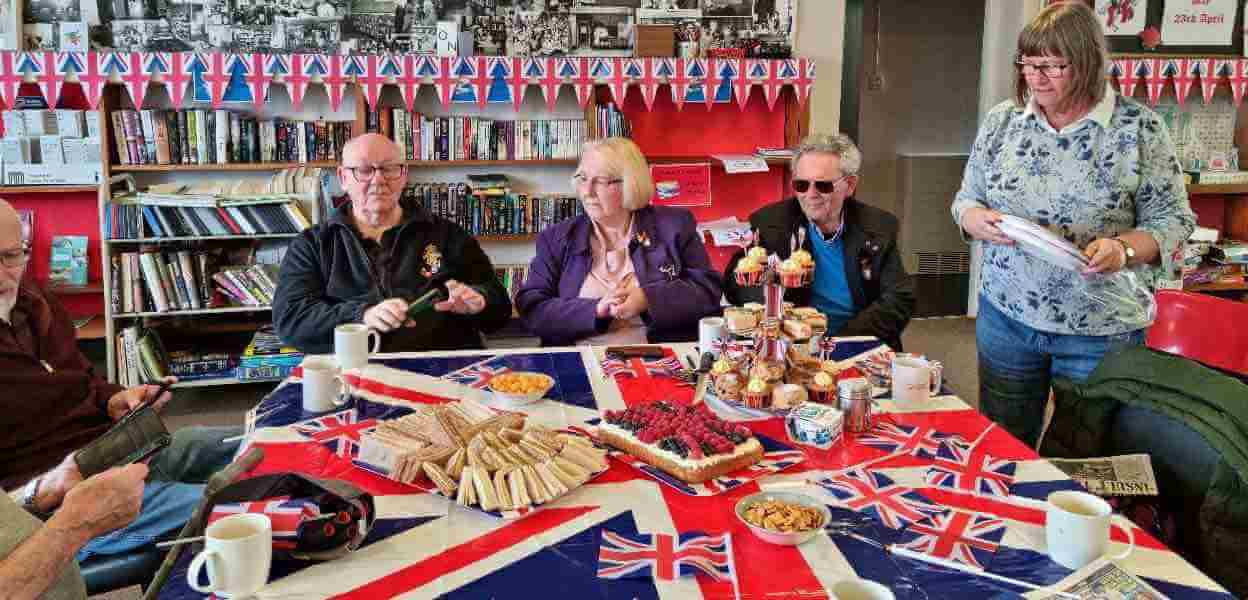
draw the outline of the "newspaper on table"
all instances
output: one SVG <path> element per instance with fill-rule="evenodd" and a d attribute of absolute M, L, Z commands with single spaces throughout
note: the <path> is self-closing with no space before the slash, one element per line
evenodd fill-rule
<path fill-rule="evenodd" d="M 1057 583 L 1044 589 L 1026 593 L 1022 596 L 1029 600 L 1064 600 L 1057 592 L 1064 592 L 1073 594 L 1084 600 L 1166 600 L 1167 597 L 1145 582 L 1125 570 L 1109 559 L 1103 557 L 1074 572 Z"/>
<path fill-rule="evenodd" d="M 1052 464 L 1085 487 L 1091 493 L 1103 496 L 1124 496 L 1157 495 L 1158 490 L 1149 455 L 1145 454 L 1132 454 L 1108 457 L 1079 459 L 1048 459 Z"/>

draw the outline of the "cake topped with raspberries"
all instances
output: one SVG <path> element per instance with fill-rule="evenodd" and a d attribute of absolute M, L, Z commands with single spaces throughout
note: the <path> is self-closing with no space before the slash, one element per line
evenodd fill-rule
<path fill-rule="evenodd" d="M 763 447 L 747 427 L 722 420 L 705 405 L 687 406 L 665 401 L 656 401 L 619 411 L 607 411 L 603 422 L 599 427 L 599 439 L 652 465 L 686 482 L 695 483 L 723 475 L 758 462 L 763 456 Z"/>

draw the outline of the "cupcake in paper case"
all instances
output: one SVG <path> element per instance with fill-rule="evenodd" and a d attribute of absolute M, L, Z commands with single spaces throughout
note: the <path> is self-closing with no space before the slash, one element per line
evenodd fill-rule
<path fill-rule="evenodd" d="M 747 256 L 753 259 L 760 264 L 765 265 L 768 261 L 768 253 L 766 249 L 760 246 L 754 246 L 747 251 Z"/>
<path fill-rule="evenodd" d="M 714 385 L 715 394 L 719 399 L 730 402 L 740 402 L 741 398 L 743 385 L 742 379 L 738 373 L 730 371 L 715 378 Z"/>
<path fill-rule="evenodd" d="M 712 382 L 716 381 L 723 375 L 734 372 L 735 368 L 732 362 L 725 356 L 722 356 L 714 362 L 711 368 L 710 374 Z"/>
<path fill-rule="evenodd" d="M 763 380 L 769 383 L 777 383 L 783 380 L 786 372 L 786 368 L 783 361 L 764 360 L 757 360 L 749 371 L 750 378 Z"/>
<path fill-rule="evenodd" d="M 831 374 L 820 369 L 814 376 L 808 387 L 810 400 L 822 404 L 835 404 L 836 388 L 836 378 Z"/>
<path fill-rule="evenodd" d="M 751 378 L 744 391 L 742 400 L 745 405 L 750 408 L 761 409 L 766 408 L 770 405 L 771 395 L 771 386 L 763 379 L 755 377 Z"/>
<path fill-rule="evenodd" d="M 745 256 L 737 264 L 735 270 L 735 276 L 737 284 L 741 286 L 750 287 L 757 286 L 761 281 L 764 269 L 762 264 L 758 261 L 750 256 Z"/>
<path fill-rule="evenodd" d="M 808 270 L 813 271 L 815 265 L 812 255 L 804 249 L 798 249 L 791 253 L 790 259 L 795 261 L 803 270 Z"/>
<path fill-rule="evenodd" d="M 794 259 L 790 258 L 780 263 L 778 268 L 781 285 L 786 288 L 799 288 L 807 286 L 809 282 L 807 275 L 812 272 L 805 269 Z"/>

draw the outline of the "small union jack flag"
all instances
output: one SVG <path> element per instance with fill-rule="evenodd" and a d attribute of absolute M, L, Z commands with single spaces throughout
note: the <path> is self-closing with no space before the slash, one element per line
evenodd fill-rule
<path fill-rule="evenodd" d="M 918 456 L 932 459 L 934 464 L 925 475 L 925 481 L 932 486 L 946 488 L 984 495 L 1001 497 L 1009 495 L 1009 489 L 1014 480 L 1017 462 L 992 456 L 987 453 L 984 444 L 971 444 L 959 439 L 947 439 L 942 441 L 934 455 L 920 449 Z"/>
<path fill-rule="evenodd" d="M 208 520 L 209 525 L 221 519 L 234 514 L 263 514 L 269 517 L 272 527 L 273 547 L 279 549 L 293 549 L 297 546 L 298 530 L 301 523 L 320 516 L 320 508 L 315 502 L 305 499 L 291 499 L 288 495 L 249 502 L 220 504 L 213 507 Z"/>
<path fill-rule="evenodd" d="M 959 439 L 955 435 L 941 432 L 927 425 L 916 426 L 892 423 L 880 420 L 873 428 L 856 439 L 858 443 L 894 454 L 912 455 L 922 452 L 932 455 L 936 454 L 942 441 L 948 439 Z"/>
<path fill-rule="evenodd" d="M 873 516 L 890 529 L 900 529 L 907 524 L 925 520 L 930 516 L 944 512 L 946 509 L 933 503 L 910 487 L 900 485 L 881 472 L 853 469 L 829 478 L 820 479 L 815 482 L 837 498 L 844 507 Z"/>
<path fill-rule="evenodd" d="M 621 359 L 608 357 L 602 363 L 603 372 L 608 376 L 615 377 L 647 378 L 652 377 L 675 377 L 683 370 L 677 357 L 672 355 L 659 359 L 639 358 Z"/>
<path fill-rule="evenodd" d="M 780 450 L 765 453 L 763 458 L 756 463 L 740 471 L 706 481 L 704 485 L 709 489 L 717 493 L 721 493 L 735 488 L 765 476 L 780 472 L 804 461 L 806 456 L 799 450 Z"/>
<path fill-rule="evenodd" d="M 442 378 L 477 389 L 485 389 L 493 378 L 512 371 L 512 369 L 505 365 L 501 359 L 496 358 L 469 366 L 446 375 Z"/>
<path fill-rule="evenodd" d="M 603 529 L 599 556 L 598 577 L 602 579 L 651 578 L 661 581 L 670 581 L 677 577 L 691 576 L 700 571 L 717 581 L 723 580 L 736 581 L 735 568 L 732 553 L 731 534 L 709 535 L 699 531 L 683 533 L 678 537 L 666 534 L 622 534 Z"/>
<path fill-rule="evenodd" d="M 991 515 L 959 511 L 953 511 L 935 516 L 928 520 L 912 524 L 902 531 L 897 545 L 939 558 L 949 559 L 981 569 L 995 553 L 1004 534 L 1006 525 L 1004 520 Z"/>
<path fill-rule="evenodd" d="M 374 429 L 378 423 L 377 419 L 358 420 L 356 409 L 349 409 L 293 424 L 293 429 L 298 433 L 328 447 L 340 457 L 353 457 L 357 453 L 361 434 Z"/>

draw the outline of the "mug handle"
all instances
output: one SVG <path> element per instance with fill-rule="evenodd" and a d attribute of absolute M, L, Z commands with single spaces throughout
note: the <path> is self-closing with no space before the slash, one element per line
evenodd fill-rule
<path fill-rule="evenodd" d="M 216 587 L 214 562 L 207 560 L 218 552 L 217 551 L 205 549 L 195 556 L 189 566 L 187 572 L 187 584 L 197 592 L 206 593 L 210 593 L 214 592 Z M 205 587 L 199 585 L 199 575 L 207 563 L 207 572 L 209 584 Z"/>
<path fill-rule="evenodd" d="M 342 375 L 335 375 L 333 380 L 336 385 L 337 390 L 332 399 L 333 404 L 337 407 L 343 406 L 348 402 L 350 394 L 350 386 Z"/>
<path fill-rule="evenodd" d="M 930 395 L 939 395 L 943 384 L 943 365 L 937 361 L 929 361 L 929 389 Z"/>
<path fill-rule="evenodd" d="M 377 330 L 369 329 L 368 332 L 368 354 L 374 354 L 379 352 L 381 344 L 380 334 Z"/>
<path fill-rule="evenodd" d="M 1112 560 L 1120 560 L 1125 558 L 1131 554 L 1134 549 L 1135 545 L 1133 525 L 1127 518 L 1122 515 L 1116 513 L 1112 515 L 1111 525 L 1116 525 L 1125 530 L 1128 537 L 1128 545 L 1126 549 L 1121 552 L 1107 556 Z"/>

